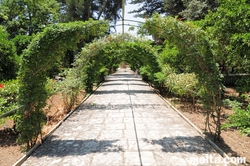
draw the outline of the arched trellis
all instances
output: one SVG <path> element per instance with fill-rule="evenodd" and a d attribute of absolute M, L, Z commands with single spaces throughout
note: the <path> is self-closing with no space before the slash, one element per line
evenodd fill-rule
<path fill-rule="evenodd" d="M 115 25 L 111 25 L 111 28 L 115 29 L 116 33 L 117 31 L 117 29 L 115 28 L 122 26 L 127 26 L 132 28 L 132 29 L 129 30 L 133 30 L 133 28 L 137 28 L 139 28 L 143 25 L 144 21 L 139 21 L 135 19 L 134 20 L 130 19 L 120 19 L 119 21 L 118 19 Z M 122 22 L 124 23 L 121 23 Z"/>
<path fill-rule="evenodd" d="M 24 52 L 22 56 L 22 60 L 20 70 L 18 76 L 20 82 L 19 95 L 19 104 L 23 106 L 17 113 L 15 117 L 16 124 L 16 128 L 20 133 L 17 141 L 20 143 L 26 143 L 28 149 L 34 146 L 38 137 L 41 132 L 41 128 L 45 117 L 42 108 L 46 105 L 46 101 L 48 94 L 46 89 L 47 77 L 47 72 L 53 64 L 55 62 L 63 58 L 64 53 L 68 49 L 75 49 L 78 43 L 81 41 L 87 40 L 91 37 L 97 37 L 104 36 L 107 31 L 109 26 L 108 22 L 104 21 L 96 21 L 91 20 L 84 22 L 76 22 L 64 24 L 58 24 L 47 28 L 41 33 L 34 38 L 31 43 L 28 47 Z"/>
<path fill-rule="evenodd" d="M 16 119 L 16 124 L 17 130 L 21 132 L 18 142 L 23 143 L 27 143 L 27 148 L 32 147 L 36 141 L 41 130 L 41 126 L 43 121 L 43 113 L 42 109 L 45 105 L 47 97 L 46 84 L 46 72 L 54 61 L 60 58 L 66 50 L 75 48 L 77 43 L 81 40 L 87 39 L 91 36 L 101 36 L 108 30 L 108 23 L 101 21 L 89 21 L 85 22 L 79 22 L 55 25 L 47 29 L 35 38 L 24 53 L 22 58 L 22 62 L 19 74 L 19 79 L 21 84 L 19 94 L 19 104 L 25 106 L 17 112 Z M 142 28 L 151 34 L 160 38 L 164 38 L 176 45 L 179 49 L 187 54 L 188 66 L 197 74 L 199 81 L 203 86 L 203 100 L 208 111 L 208 117 L 216 112 L 216 117 L 220 120 L 220 106 L 221 92 L 220 73 L 214 61 L 212 52 L 209 46 L 209 43 L 205 36 L 204 32 L 188 24 L 184 24 L 177 20 L 169 17 L 163 20 L 159 18 L 155 17 L 145 22 Z M 150 44 L 131 38 L 126 38 L 123 34 L 119 37 L 109 37 L 84 47 L 80 56 L 76 61 L 75 67 L 80 67 L 78 71 L 80 76 L 84 76 L 82 79 L 85 85 L 90 89 L 96 79 L 104 77 L 103 74 L 107 68 L 110 72 L 114 64 L 123 61 L 127 61 L 132 66 L 146 68 L 145 76 L 152 80 L 154 76 L 151 74 L 160 71 L 156 59 L 156 53 Z M 220 123 L 219 121 L 217 134 L 220 135 Z"/>
<path fill-rule="evenodd" d="M 91 92 L 92 90 L 93 83 L 101 81 L 104 79 L 105 73 L 112 73 L 117 66 L 122 62 L 126 62 L 134 69 L 146 68 L 146 72 L 141 75 L 151 81 L 154 81 L 154 75 L 152 74 L 159 72 L 160 70 L 157 60 L 156 51 L 150 44 L 148 40 L 136 38 L 131 36 L 127 34 L 121 35 L 111 35 L 107 37 L 100 40 L 95 41 L 84 47 L 82 51 L 77 58 L 74 66 L 76 71 L 81 71 L 78 76 L 82 78 L 87 92 Z"/>
<path fill-rule="evenodd" d="M 188 22 L 183 22 L 179 20 L 172 17 L 162 17 L 158 14 L 155 14 L 152 18 L 147 20 L 143 25 L 140 32 L 144 34 L 149 34 L 153 36 L 157 40 L 161 41 L 166 40 L 170 43 L 175 45 L 181 53 L 186 55 L 184 64 L 188 66 L 196 75 L 201 85 L 202 89 L 199 93 L 204 107 L 206 111 L 206 127 L 210 127 L 210 117 L 214 120 L 216 126 L 216 130 L 215 139 L 219 139 L 221 131 L 220 132 L 221 124 L 220 120 L 221 116 L 221 110 L 223 89 L 224 87 L 221 80 L 221 74 L 217 65 L 212 51 L 210 47 L 210 43 L 205 32 L 199 28 Z"/>

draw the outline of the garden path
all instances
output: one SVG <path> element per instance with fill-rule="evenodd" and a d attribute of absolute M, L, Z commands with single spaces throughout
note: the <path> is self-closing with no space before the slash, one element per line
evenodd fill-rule
<path fill-rule="evenodd" d="M 22 165 L 27 166 L 69 165 L 106 166 L 118 165 L 129 166 L 133 165 L 144 166 L 148 165 L 153 166 L 163 166 L 208 165 L 228 165 L 222 162 L 224 158 L 211 146 L 197 130 L 165 101 L 146 83 L 142 81 L 140 76 L 135 75 L 133 71 L 128 68 L 126 69 L 118 69 L 116 73 L 107 77 L 105 82 L 84 102 L 75 110 L 71 116 L 67 118 L 43 144 L 36 149 Z"/>

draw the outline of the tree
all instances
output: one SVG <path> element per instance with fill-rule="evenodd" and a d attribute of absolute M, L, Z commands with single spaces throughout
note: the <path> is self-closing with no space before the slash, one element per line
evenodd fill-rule
<path fill-rule="evenodd" d="M 149 0 L 145 1 L 141 0 L 132 0 L 130 4 L 136 4 L 141 5 L 139 9 L 131 11 L 131 13 L 136 13 L 135 17 L 151 17 L 153 13 L 165 14 L 165 15 L 177 17 L 186 19 L 191 20 L 203 19 L 204 17 L 208 12 L 208 10 L 210 10 L 215 11 L 218 6 L 218 1 L 216 0 L 164 0 Z"/>
<path fill-rule="evenodd" d="M 72 21 L 81 20 L 85 21 L 91 18 L 97 20 L 102 19 L 100 18 L 110 20 L 116 22 L 118 18 L 119 19 L 121 18 L 120 11 L 122 7 L 122 1 L 108 0 L 57 0 L 60 4 L 61 10 L 61 16 L 62 22 L 67 22 Z"/>
<path fill-rule="evenodd" d="M 250 49 L 249 42 L 250 44 L 250 35 L 249 31 L 250 27 L 249 21 L 250 15 L 250 2 L 246 0 L 221 0 L 220 5 L 216 12 L 210 12 L 206 17 L 204 23 L 204 27 L 210 36 L 210 38 L 213 42 L 213 48 L 216 54 L 217 61 L 220 65 L 224 73 L 232 73 L 245 72 L 250 73 L 250 59 L 249 55 Z"/>
<path fill-rule="evenodd" d="M 132 4 L 136 5 L 137 4 L 142 6 L 140 7 L 136 10 L 131 11 L 130 13 L 136 13 L 135 16 L 136 17 L 146 18 L 152 16 L 153 13 L 157 12 L 161 14 L 165 13 L 165 11 L 163 7 L 164 5 L 164 1 L 162 0 L 146 0 L 148 1 L 140 0 L 131 0 L 130 4 Z"/>
<path fill-rule="evenodd" d="M 37 1 L 31 0 L 2 0 L 0 3 L 0 13 L 4 16 L 1 22 L 2 25 L 6 26 L 7 30 L 9 33 L 11 38 L 13 38 L 17 35 L 28 35 L 30 36 L 35 33 L 40 32 L 48 25 L 56 22 L 57 20 L 57 16 L 59 8 L 58 7 L 58 3 L 54 0 L 35 0 Z"/>
<path fill-rule="evenodd" d="M 18 62 L 18 57 L 16 56 L 16 52 L 14 44 L 12 41 L 8 40 L 9 35 L 8 34 L 5 29 L 1 26 L 0 27 L 0 81 L 3 80 L 8 80 L 12 79 L 16 77 L 16 73 L 18 68 L 17 66 Z"/>
<path fill-rule="evenodd" d="M 32 36 L 24 35 L 19 35 L 15 36 L 12 40 L 14 43 L 16 47 L 16 52 L 19 57 L 22 53 L 24 49 L 26 49 L 32 39 Z"/>
<path fill-rule="evenodd" d="M 192 0 L 189 4 L 188 2 L 186 9 L 180 12 L 180 15 L 182 15 L 184 19 L 191 20 L 199 20 L 204 18 L 207 13 L 208 7 L 208 5 L 204 2 L 203 2 L 196 0 Z"/>
<path fill-rule="evenodd" d="M 184 10 L 185 8 L 183 1 L 184 0 L 164 0 L 164 7 L 166 10 L 165 9 L 166 15 L 174 16 L 178 16 L 180 12 Z"/>
<path fill-rule="evenodd" d="M 116 21 L 120 19 L 121 17 L 120 13 L 122 6 L 122 1 L 110 0 L 58 0 L 58 1 L 60 5 L 60 14 L 61 22 L 68 22 L 75 21 L 79 20 L 84 21 L 91 19 L 98 20 L 103 19 L 110 20 L 113 24 L 112 28 L 115 28 Z M 75 50 L 68 50 L 66 54 L 66 58 L 64 58 L 69 60 L 67 60 L 70 64 L 65 63 L 68 66 L 72 65 L 71 64 L 74 60 L 74 54 Z M 78 49 L 79 50 L 80 50 L 82 46 L 87 43 L 80 43 Z M 108 30 L 111 31 L 111 28 Z M 83 42 L 87 42 L 89 41 L 85 41 Z"/>
<path fill-rule="evenodd" d="M 199 20 L 204 19 L 204 18 L 208 13 L 208 11 L 216 11 L 216 10 L 219 5 L 218 0 L 189 0 L 184 3 L 185 9 L 179 13 L 184 19 L 189 20 Z"/>

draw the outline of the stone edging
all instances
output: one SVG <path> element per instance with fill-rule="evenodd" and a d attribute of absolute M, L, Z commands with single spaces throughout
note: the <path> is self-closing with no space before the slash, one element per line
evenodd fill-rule
<path fill-rule="evenodd" d="M 46 141 L 47 138 L 51 136 L 58 127 L 62 125 L 61 124 L 71 116 L 79 107 L 79 106 L 92 96 L 97 89 L 103 84 L 101 83 L 92 93 L 87 95 L 81 102 L 78 106 L 68 113 L 62 120 L 58 122 L 56 126 L 55 126 L 42 138 L 42 142 Z M 22 157 L 14 164 L 12 165 L 15 166 L 21 166 L 28 158 L 38 147 L 42 145 L 42 143 L 38 142 L 40 143 L 38 143 L 32 148 Z"/>
<path fill-rule="evenodd" d="M 194 124 L 186 117 L 176 108 L 167 100 L 161 95 L 151 86 L 148 83 L 149 88 L 150 86 L 152 90 L 165 102 L 175 111 L 186 121 L 193 127 L 198 131 L 202 138 L 206 140 L 223 158 L 229 158 L 229 156 L 220 148 L 212 141 L 204 134 L 203 133 L 198 127 Z M 235 163 L 229 163 L 232 164 L 235 166 L 239 165 Z"/>

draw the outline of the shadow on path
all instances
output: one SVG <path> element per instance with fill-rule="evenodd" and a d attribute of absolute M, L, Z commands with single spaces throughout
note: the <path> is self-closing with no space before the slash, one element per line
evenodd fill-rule
<path fill-rule="evenodd" d="M 120 146 L 115 143 L 120 140 L 116 139 L 117 140 L 98 140 L 94 139 L 86 140 L 54 140 L 52 139 L 56 137 L 54 136 L 48 140 L 46 140 L 46 142 L 42 145 L 43 147 L 38 150 L 31 155 L 32 156 L 37 157 L 37 158 L 45 156 L 54 157 L 74 156 L 81 155 L 86 155 L 92 153 L 100 153 L 119 152 L 124 151 L 124 149 Z"/>
<path fill-rule="evenodd" d="M 141 82 L 141 80 L 139 79 L 133 79 L 126 77 L 129 79 L 124 79 L 124 76 L 123 78 L 122 76 L 123 79 L 120 79 L 116 77 L 111 78 L 113 77 L 109 77 L 104 81 L 107 82 L 116 82 L 120 81 L 118 82 L 125 81 L 131 82 L 134 81 L 132 82 L 136 81 Z"/>
<path fill-rule="evenodd" d="M 97 95 L 98 93 L 98 95 L 103 94 L 120 94 L 124 93 L 129 95 L 138 94 L 155 94 L 155 92 L 151 90 L 126 90 L 128 91 L 124 90 L 112 90 L 104 91 L 98 90 L 100 91 L 97 91 L 93 94 Z"/>
<path fill-rule="evenodd" d="M 127 104 L 102 104 L 92 103 L 88 103 L 86 104 L 82 104 L 82 105 L 77 108 L 79 108 L 79 112 L 82 111 L 86 110 L 84 109 L 91 110 L 118 110 L 127 109 L 131 109 L 131 105 Z M 133 108 L 150 108 L 159 106 L 163 106 L 163 104 L 133 104 Z M 153 109 L 152 111 L 154 111 Z"/>
<path fill-rule="evenodd" d="M 128 83 L 130 84 L 124 83 L 108 83 L 106 84 L 102 84 L 103 87 L 108 86 L 114 86 L 127 85 L 132 86 L 130 85 L 144 86 L 148 86 L 148 85 L 144 83 L 145 84 L 141 83 L 142 84 L 138 83 Z M 112 80 L 112 82 L 113 82 L 113 81 Z"/>
<path fill-rule="evenodd" d="M 161 146 L 162 148 L 161 150 L 164 152 L 177 153 L 181 152 L 196 153 L 200 153 L 198 154 L 204 153 L 217 152 L 200 136 L 191 137 L 181 136 L 178 136 L 174 137 L 164 137 L 161 139 L 155 139 L 151 140 L 147 139 L 143 139 L 143 141 L 154 145 L 156 144 Z"/>

